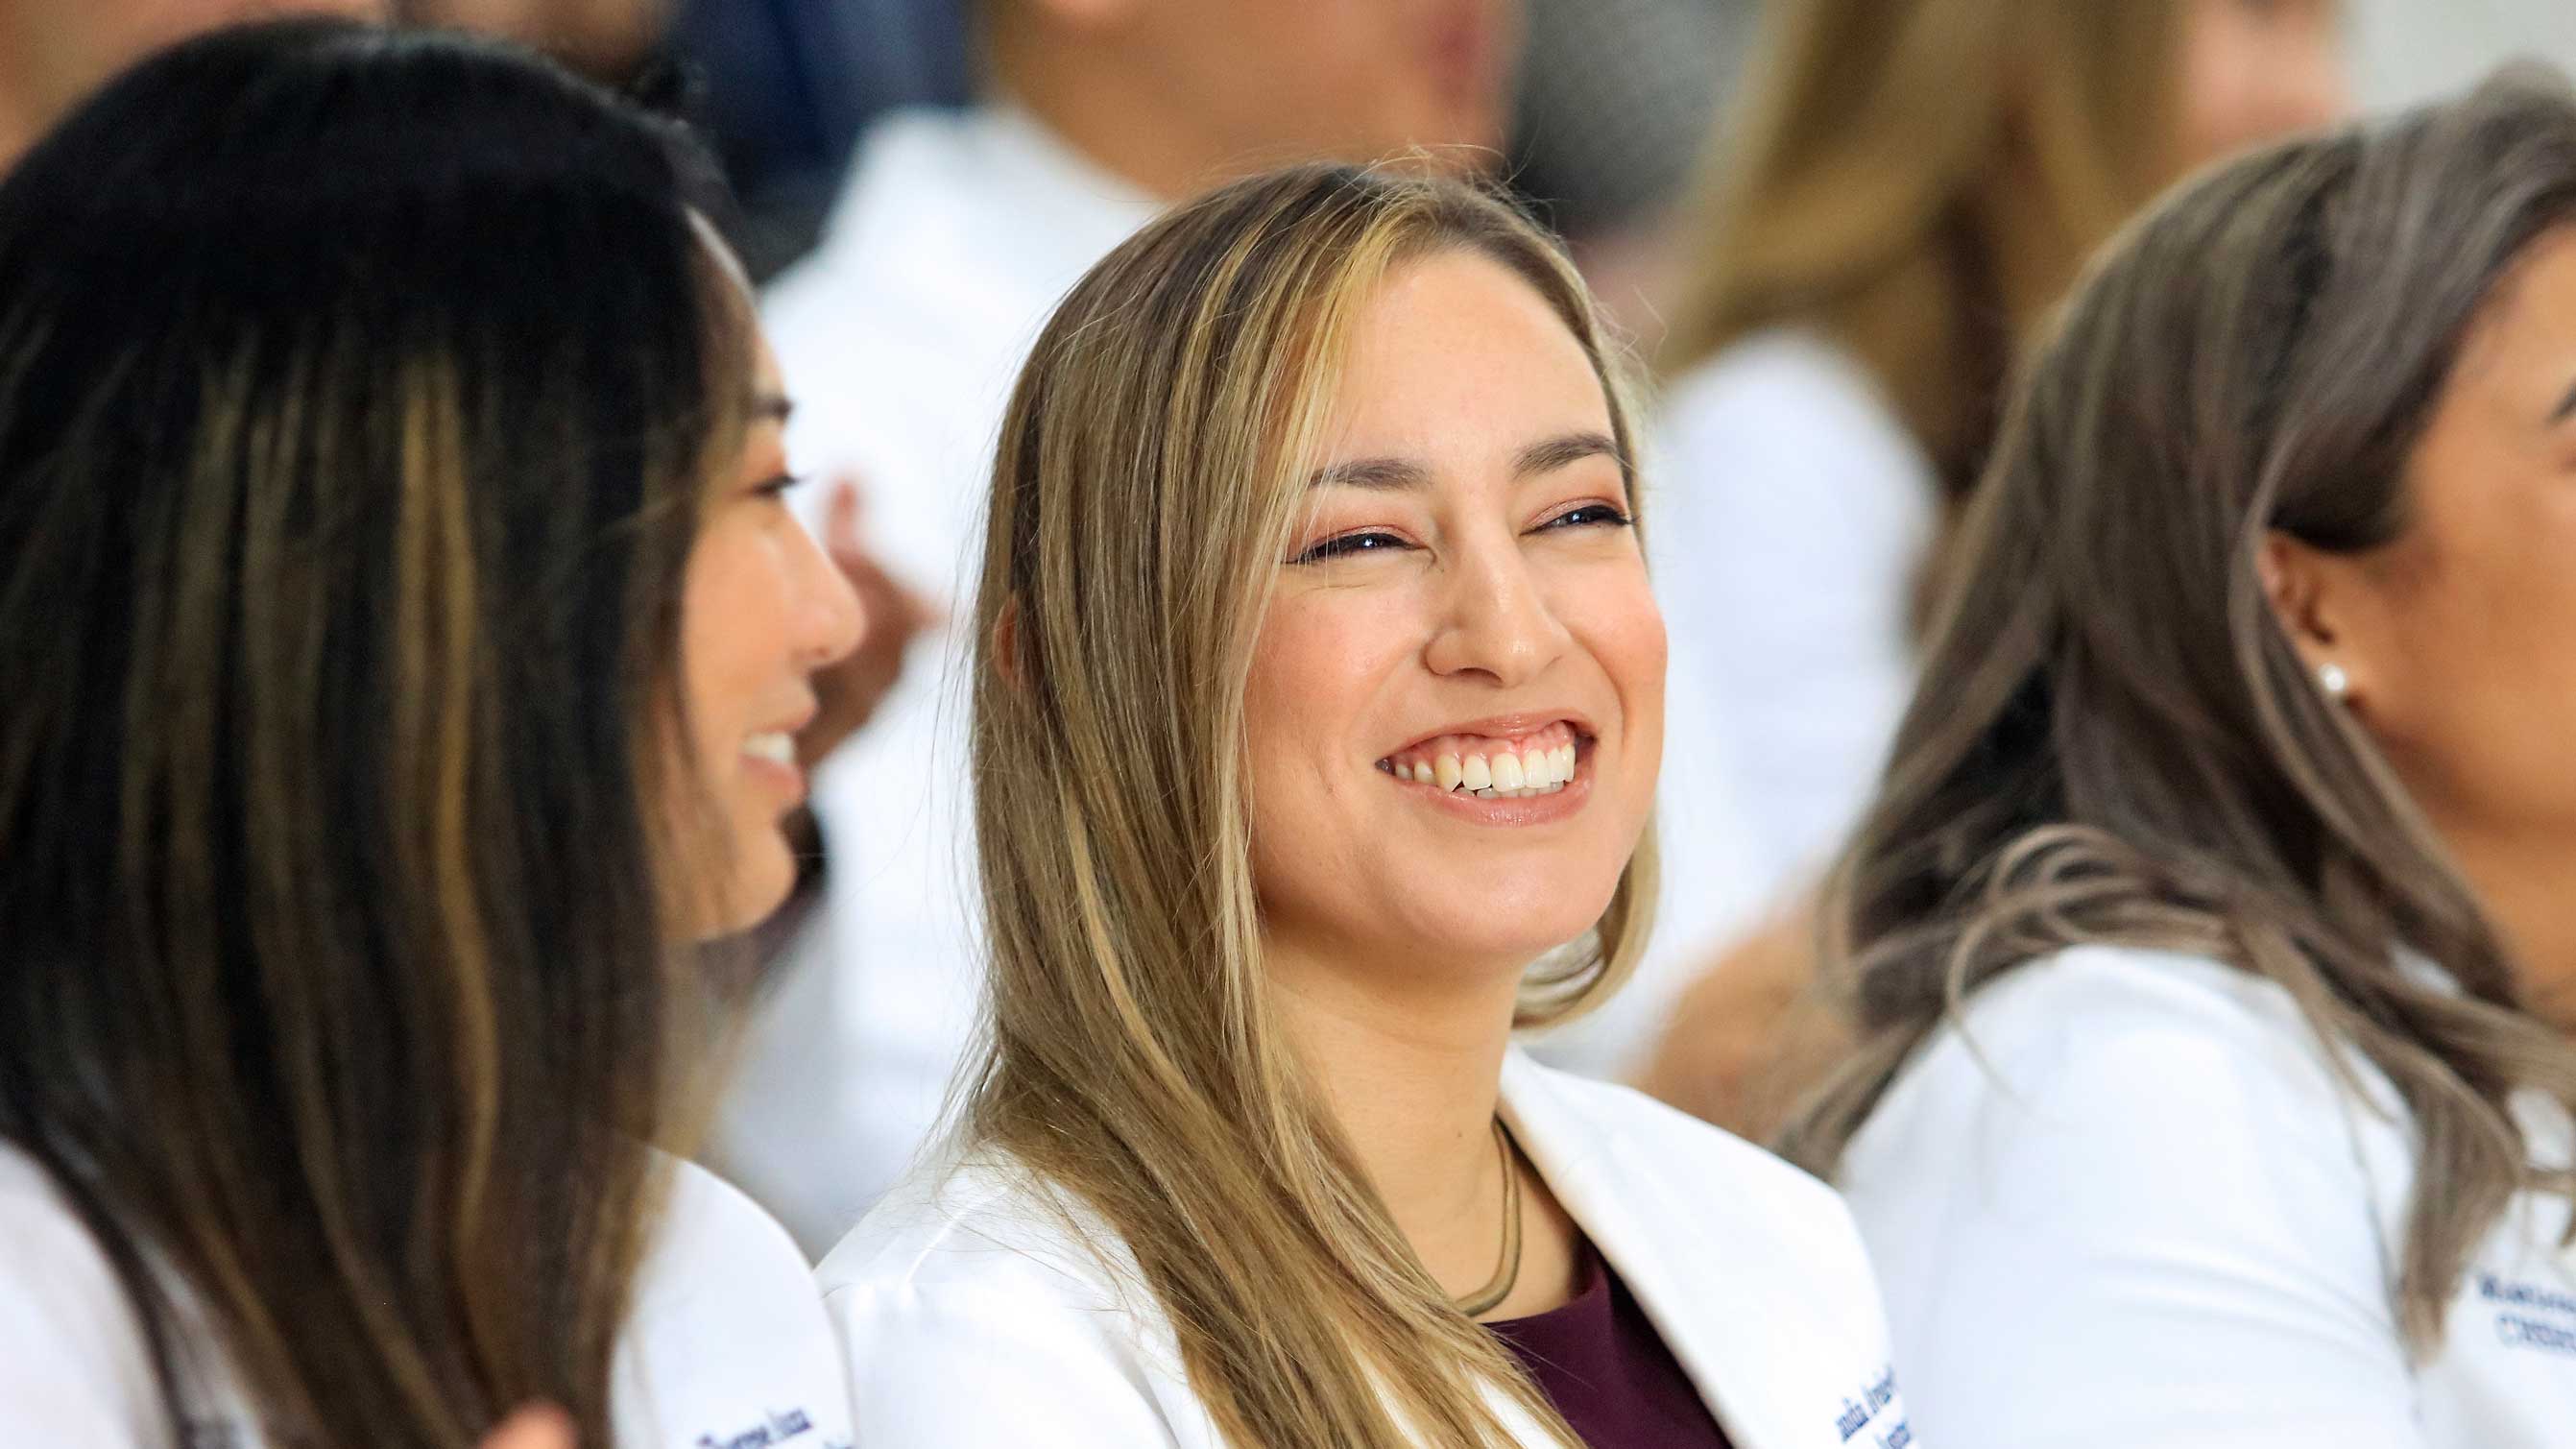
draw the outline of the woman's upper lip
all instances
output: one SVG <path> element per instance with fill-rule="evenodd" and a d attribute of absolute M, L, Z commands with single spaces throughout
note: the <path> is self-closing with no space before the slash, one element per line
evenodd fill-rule
<path fill-rule="evenodd" d="M 1561 722 L 1567 724 L 1578 734 L 1588 738 L 1597 736 L 1598 732 L 1589 717 L 1572 708 L 1518 711 L 1447 724 L 1414 737 L 1387 754 L 1400 754 L 1444 736 L 1460 735 L 1507 739 L 1520 738 Z"/>

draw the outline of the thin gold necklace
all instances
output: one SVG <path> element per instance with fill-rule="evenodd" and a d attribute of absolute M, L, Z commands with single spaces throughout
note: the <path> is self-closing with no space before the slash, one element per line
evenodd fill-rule
<path fill-rule="evenodd" d="M 1469 1296 L 1455 1301 L 1456 1308 L 1471 1319 L 1492 1311 L 1509 1297 L 1516 1284 L 1521 1260 L 1521 1223 L 1518 1185 L 1510 1140 L 1499 1116 L 1492 1124 L 1503 1176 L 1503 1240 L 1495 1274 L 1485 1286 Z"/>

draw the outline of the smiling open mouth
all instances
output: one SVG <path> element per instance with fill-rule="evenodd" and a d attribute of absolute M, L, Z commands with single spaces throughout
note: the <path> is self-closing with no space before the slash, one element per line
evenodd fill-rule
<path fill-rule="evenodd" d="M 1378 771 L 1453 794 L 1471 795 L 1480 799 L 1516 799 L 1557 794 L 1574 780 L 1591 742 L 1565 721 L 1557 721 L 1525 735 L 1508 738 L 1472 735 L 1442 735 L 1376 761 Z"/>

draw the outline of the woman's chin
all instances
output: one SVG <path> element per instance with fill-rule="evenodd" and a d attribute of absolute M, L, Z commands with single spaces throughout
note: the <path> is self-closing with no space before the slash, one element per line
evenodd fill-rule
<path fill-rule="evenodd" d="M 1453 970 L 1515 974 L 1582 938 L 1596 926 L 1607 901 L 1590 904 L 1590 909 L 1568 909 L 1558 902 L 1545 909 L 1531 909 L 1527 901 L 1489 911 L 1455 910 L 1411 921 L 1403 939 L 1391 941 L 1385 959 L 1453 963 Z"/>
<path fill-rule="evenodd" d="M 692 915 L 701 923 L 692 935 L 702 943 L 750 931 L 770 918 L 785 904 L 795 885 L 796 859 L 782 832 L 764 831 L 743 843 L 732 855 L 730 873 L 721 890 L 701 899 Z"/>

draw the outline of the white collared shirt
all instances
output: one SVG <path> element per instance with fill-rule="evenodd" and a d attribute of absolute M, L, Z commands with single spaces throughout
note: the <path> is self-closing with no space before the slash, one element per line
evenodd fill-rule
<path fill-rule="evenodd" d="M 1914 1442 L 1891 1372 L 1875 1285 L 1846 1213 L 1831 1191 L 1774 1157 L 1626 1089 L 1560 1073 L 1515 1052 L 1504 1068 L 1503 1113 L 1522 1149 L 1561 1204 L 1628 1286 L 1738 1449 L 1899 1449 Z M 1006 1163 L 970 1152 L 961 1160 L 923 1165 L 826 1258 L 819 1275 L 852 1372 L 864 1443 L 973 1449 L 1044 1444 L 1060 1449 L 1130 1449 L 1144 1444 L 1219 1449 L 1224 1440 L 1189 1388 L 1169 1323 L 1133 1285 L 1129 1261 L 1103 1227 L 1081 1235 Z M 1551 1442 L 1511 1415 L 1530 1444 Z"/>
<path fill-rule="evenodd" d="M 663 1223 L 642 1270 L 612 1367 L 611 1408 L 618 1449 L 687 1449 L 756 1444 L 772 1449 L 851 1449 L 846 1381 L 804 1260 L 782 1231 L 746 1199 L 699 1168 L 679 1163 Z M 82 1449 L 168 1449 L 165 1413 L 143 1332 L 105 1257 L 48 1176 L 20 1150 L 0 1142 L 0 1419 L 9 1446 L 78 1446 Z M 182 1333 L 177 1344 L 188 1399 L 180 1408 L 193 1446 L 264 1449 L 271 1441 L 227 1376 L 219 1347 Z"/>
<path fill-rule="evenodd" d="M 1851 1146 L 1841 1179 L 1881 1272 L 1917 1418 L 1940 1441 L 1992 1449 L 2532 1449 L 2576 1443 L 2576 1259 L 2558 1244 L 2566 1203 L 2526 1194 L 2487 1237 L 2452 1301 L 2444 1344 L 2424 1362 L 2411 1361 L 2399 1329 L 2395 1290 L 2416 1166 L 2410 1118 L 2384 1074 L 2349 1049 L 2341 1055 L 2365 1094 L 2356 1098 L 2282 988 L 2209 959 L 2089 945 L 2029 963 L 1981 988 L 1906 1068 Z M 2566 1161 L 2568 1124 L 2543 1101 L 2514 1104 L 2543 1161 Z"/>

